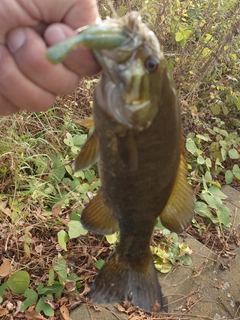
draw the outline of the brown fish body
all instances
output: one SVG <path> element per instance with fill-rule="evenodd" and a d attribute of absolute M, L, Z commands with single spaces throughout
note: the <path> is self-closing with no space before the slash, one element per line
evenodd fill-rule
<path fill-rule="evenodd" d="M 104 111 L 104 106 L 99 105 L 99 91 L 104 88 L 100 83 L 96 89 L 95 94 L 94 122 L 95 130 L 99 138 L 99 151 L 100 155 L 99 168 L 103 194 L 109 207 L 111 207 L 114 215 L 118 221 L 119 225 L 121 238 L 119 246 L 127 255 L 136 255 L 136 259 L 139 260 L 138 253 L 144 249 L 149 253 L 149 243 L 156 220 L 165 206 L 171 193 L 180 159 L 180 151 L 181 123 L 176 93 L 169 77 L 165 66 L 160 70 L 163 78 L 160 82 L 156 74 L 156 79 L 159 83 L 159 95 L 163 97 L 162 104 L 167 102 L 167 106 L 159 104 L 159 110 L 152 124 L 148 128 L 141 131 L 127 128 L 117 122 Z M 133 162 L 137 161 L 136 169 L 131 168 Z M 131 140 L 133 140 L 135 150 L 132 150 Z M 132 160 L 135 156 L 138 159 Z M 131 245 L 129 240 L 132 239 Z"/>
<path fill-rule="evenodd" d="M 94 133 L 83 147 L 74 164 L 74 170 L 80 170 L 98 161 L 101 183 L 101 187 L 97 195 L 87 206 L 83 211 L 81 219 L 83 226 L 89 230 L 102 234 L 111 234 L 120 229 L 120 242 L 99 273 L 95 280 L 90 292 L 91 298 L 97 302 L 112 302 L 118 300 L 128 300 L 146 311 L 162 311 L 162 296 L 161 291 L 149 246 L 151 237 L 157 217 L 161 218 L 163 224 L 173 231 L 181 232 L 190 224 L 193 212 L 193 201 L 190 188 L 186 179 L 186 165 L 182 154 L 181 119 L 176 93 L 166 63 L 155 36 L 138 18 L 137 13 L 131 13 L 123 19 L 119 19 L 119 23 L 130 35 L 130 42 L 112 51 L 107 50 L 93 51 L 103 70 L 102 77 L 94 92 Z"/>

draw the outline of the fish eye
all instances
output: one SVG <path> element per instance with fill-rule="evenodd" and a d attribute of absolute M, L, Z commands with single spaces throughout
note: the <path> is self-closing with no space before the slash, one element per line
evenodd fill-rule
<path fill-rule="evenodd" d="M 152 57 L 148 58 L 145 62 L 145 66 L 148 72 L 149 71 L 151 73 L 153 73 L 157 71 L 158 67 L 158 62 L 153 58 Z"/>

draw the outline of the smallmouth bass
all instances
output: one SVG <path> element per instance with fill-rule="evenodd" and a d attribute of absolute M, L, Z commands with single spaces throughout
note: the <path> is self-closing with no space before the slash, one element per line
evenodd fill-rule
<path fill-rule="evenodd" d="M 183 148 L 180 111 L 176 93 L 162 50 L 156 37 L 142 22 L 138 13 L 133 12 L 120 19 L 110 19 L 103 21 L 104 25 L 120 27 L 127 36 L 122 44 L 110 49 L 93 47 L 93 52 L 102 69 L 102 75 L 94 93 L 94 132 L 82 148 L 73 165 L 74 171 L 85 169 L 98 161 L 101 187 L 96 195 L 83 210 L 81 220 L 85 228 L 99 234 L 112 234 L 120 229 L 120 240 L 115 250 L 109 257 L 97 276 L 90 290 L 90 297 L 93 301 L 102 303 L 127 300 L 145 311 L 160 312 L 163 306 L 161 288 L 159 284 L 150 249 L 150 241 L 156 220 L 159 216 L 164 226 L 175 232 L 182 232 L 191 222 L 194 207 L 192 193 L 186 178 L 187 167 L 183 154 Z"/>

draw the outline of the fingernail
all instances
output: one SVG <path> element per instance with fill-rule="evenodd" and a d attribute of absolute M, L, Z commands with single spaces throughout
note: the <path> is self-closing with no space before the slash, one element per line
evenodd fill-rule
<path fill-rule="evenodd" d="M 19 28 L 10 32 L 8 36 L 7 41 L 8 48 L 9 48 L 11 52 L 14 52 L 20 49 L 25 42 L 26 40 L 26 33 L 24 29 L 25 28 Z"/>
<path fill-rule="evenodd" d="M 45 35 L 45 37 L 47 33 L 47 37 L 50 42 L 54 41 L 54 43 L 57 43 L 67 38 L 67 37 L 61 28 L 56 26 L 51 26 L 53 27 L 49 27 L 46 32 Z"/>

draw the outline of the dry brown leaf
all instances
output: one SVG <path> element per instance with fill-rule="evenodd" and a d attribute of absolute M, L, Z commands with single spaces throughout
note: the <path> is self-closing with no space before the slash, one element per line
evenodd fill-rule
<path fill-rule="evenodd" d="M 0 267 L 0 277 L 4 277 L 8 276 L 11 272 L 11 262 L 9 260 L 5 260 Z"/>
<path fill-rule="evenodd" d="M 65 287 L 68 292 L 71 292 L 75 290 L 76 288 L 76 282 L 72 280 L 66 280 Z"/>
<path fill-rule="evenodd" d="M 2 317 L 8 314 L 8 310 L 4 308 L 1 306 L 0 307 L 0 317 Z"/>
<path fill-rule="evenodd" d="M 47 320 L 46 318 L 41 315 L 41 314 L 36 311 L 32 310 L 33 311 L 28 311 L 28 309 L 25 313 L 26 317 L 27 320 Z"/>
<path fill-rule="evenodd" d="M 58 217 L 61 211 L 62 207 L 62 205 L 58 205 L 54 207 L 52 211 L 52 216 L 54 217 Z"/>
<path fill-rule="evenodd" d="M 69 316 L 69 311 L 65 305 L 64 305 L 60 307 L 60 312 L 63 319 L 64 320 L 72 320 Z"/>
<path fill-rule="evenodd" d="M 125 312 L 125 308 L 123 307 L 119 304 L 115 304 L 114 307 L 120 312 Z"/>
<path fill-rule="evenodd" d="M 39 245 L 35 246 L 35 251 L 40 254 L 41 254 L 43 249 L 43 245 L 41 242 Z"/>

